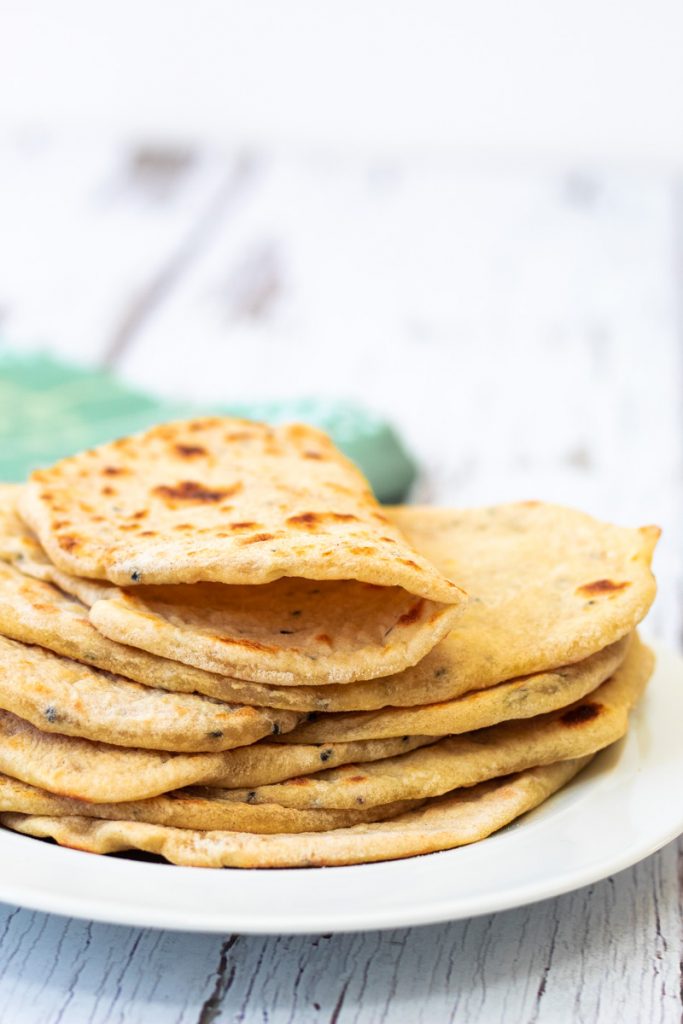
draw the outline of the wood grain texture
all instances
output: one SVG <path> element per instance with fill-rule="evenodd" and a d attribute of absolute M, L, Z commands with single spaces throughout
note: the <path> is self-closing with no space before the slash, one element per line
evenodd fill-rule
<path fill-rule="evenodd" d="M 656 561 L 661 593 L 646 630 L 671 646 L 683 646 L 683 185 L 663 176 L 475 172 L 452 164 L 412 160 L 379 162 L 334 154 L 241 156 L 148 149 L 75 152 L 43 141 L 5 153 L 0 201 L 0 305 L 5 339 L 19 347 L 47 340 L 52 350 L 93 362 L 109 358 L 132 381 L 158 392 L 202 399 L 318 393 L 354 397 L 388 414 L 400 425 L 424 467 L 416 498 L 463 505 L 534 496 L 566 502 L 627 524 L 656 521 L 666 529 Z M 586 889 L 527 908 L 443 926 L 350 936 L 258 938 L 185 935 L 90 924 L 0 907 L 0 1024 L 223 1022 L 318 1024 L 481 1024 L 610 1024 L 617 1021 L 679 1022 L 681 1013 L 683 843 L 675 843 L 630 870 Z"/>
<path fill-rule="evenodd" d="M 345 936 L 213 937 L 120 928 L 7 909 L 0 916 L 2 1021 L 61 1022 L 146 1024 L 150 1021 L 209 1022 L 267 1021 L 271 1024 L 372 1024 L 409 1020 L 418 1023 L 503 1020 L 506 1024 L 553 1024 L 572 1020 L 587 1024 L 627 1020 L 670 1023 L 680 1019 L 679 964 L 682 948 L 677 900 L 678 870 L 676 843 L 636 867 L 581 891 L 529 907 L 442 926 Z"/>

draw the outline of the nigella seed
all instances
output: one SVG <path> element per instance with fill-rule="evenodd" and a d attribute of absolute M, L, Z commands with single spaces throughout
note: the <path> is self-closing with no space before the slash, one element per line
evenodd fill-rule
<path fill-rule="evenodd" d="M 293 617 L 297 617 L 301 615 L 302 614 L 301 610 L 294 610 L 289 614 Z"/>
<path fill-rule="evenodd" d="M 333 749 L 329 748 L 321 752 L 320 757 L 321 762 L 327 762 L 333 754 Z"/>
<path fill-rule="evenodd" d="M 246 798 L 246 802 L 250 804 L 255 802 L 256 798 L 256 792 L 254 791 L 249 791 L 247 794 Z"/>
<path fill-rule="evenodd" d="M 130 578 L 132 582 L 139 582 L 141 575 L 139 571 L 135 570 L 133 570 L 130 575 Z"/>
<path fill-rule="evenodd" d="M 272 730 L 272 734 L 275 735 L 280 735 L 281 730 L 279 722 L 277 722 L 277 721 L 273 723 Z"/>
<path fill-rule="evenodd" d="M 282 629 L 278 632 L 281 634 L 287 635 L 291 635 L 295 632 L 292 630 L 286 629 Z"/>
<path fill-rule="evenodd" d="M 46 720 L 51 724 L 56 722 L 58 718 L 58 714 L 56 708 L 52 705 L 48 705 L 44 712 Z"/>
<path fill-rule="evenodd" d="M 434 676 L 435 678 L 439 678 L 446 674 L 447 670 L 445 667 L 440 667 L 435 671 Z"/>
<path fill-rule="evenodd" d="M 222 730 L 213 730 L 208 733 L 210 738 L 215 739 L 222 738 L 224 734 Z"/>

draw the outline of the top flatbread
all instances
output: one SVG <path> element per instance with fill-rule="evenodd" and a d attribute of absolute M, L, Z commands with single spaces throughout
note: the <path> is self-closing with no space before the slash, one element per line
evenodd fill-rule
<path fill-rule="evenodd" d="M 141 600 L 154 603 L 167 616 L 189 627 L 185 639 L 204 626 L 214 649 L 209 660 L 200 655 L 198 666 L 258 682 L 293 684 L 302 679 L 344 682 L 387 675 L 418 662 L 448 631 L 465 599 L 461 590 L 412 549 L 380 509 L 362 476 L 322 433 L 306 426 L 271 427 L 219 417 L 165 425 L 78 455 L 34 473 L 20 497 L 19 510 L 59 572 L 87 580 L 108 581 L 129 588 L 120 598 L 134 606 Z"/>
<path fill-rule="evenodd" d="M 229 584 L 266 584 L 286 576 L 320 580 L 354 580 L 403 589 L 431 601 L 459 604 L 462 592 L 412 549 L 381 510 L 362 475 L 319 430 L 300 424 L 274 428 L 242 420 L 219 417 L 167 424 L 71 457 L 32 474 L 19 509 L 56 566 L 71 574 L 108 580 L 119 585 L 218 582 Z"/>

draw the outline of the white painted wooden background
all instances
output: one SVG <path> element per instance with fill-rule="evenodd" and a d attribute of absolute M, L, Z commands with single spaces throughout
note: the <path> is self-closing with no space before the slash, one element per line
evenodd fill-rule
<path fill-rule="evenodd" d="M 656 560 L 661 592 L 647 629 L 670 646 L 680 646 L 683 633 L 683 190 L 675 177 L 613 170 L 517 171 L 432 159 L 382 159 L 333 152 L 203 152 L 61 147 L 45 136 L 27 134 L 0 149 L 0 346 L 49 349 L 68 357 L 113 366 L 128 380 L 160 394 L 216 399 L 314 394 L 355 398 L 391 416 L 422 463 L 418 499 L 463 505 L 532 496 L 563 501 L 629 525 L 657 521 L 666 531 Z M 211 1022 L 439 1023 L 678 1022 L 681 1018 L 681 851 L 675 843 L 636 867 L 588 889 L 534 906 L 452 925 L 351 936 L 264 938 L 185 935 L 82 923 L 7 907 L 0 907 L 0 1021 L 4 1024 Z"/>

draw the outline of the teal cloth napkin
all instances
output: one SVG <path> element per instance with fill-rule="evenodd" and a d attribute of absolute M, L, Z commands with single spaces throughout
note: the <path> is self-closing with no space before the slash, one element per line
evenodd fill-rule
<path fill-rule="evenodd" d="M 22 481 L 33 468 L 47 465 L 64 456 L 166 420 L 213 412 L 231 414 L 275 424 L 296 421 L 305 422 L 324 429 L 365 474 L 379 500 L 389 504 L 404 500 L 416 476 L 416 467 L 395 431 L 387 422 L 352 403 L 302 398 L 289 401 L 230 403 L 208 407 L 156 399 L 126 386 L 109 373 L 75 367 L 41 354 L 26 356 L 6 355 L 0 358 L 0 481 Z"/>

